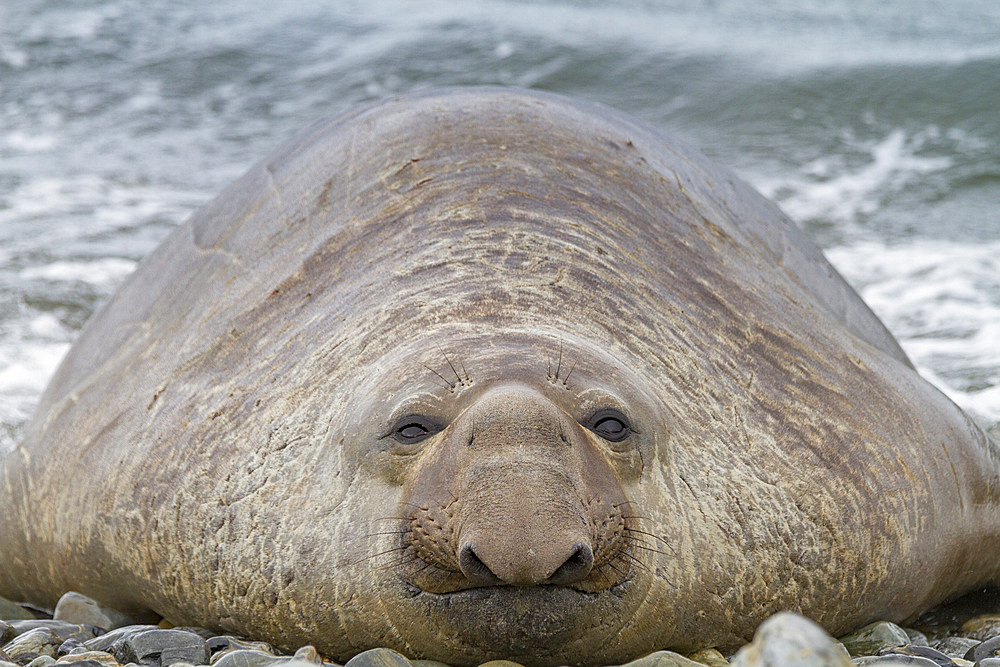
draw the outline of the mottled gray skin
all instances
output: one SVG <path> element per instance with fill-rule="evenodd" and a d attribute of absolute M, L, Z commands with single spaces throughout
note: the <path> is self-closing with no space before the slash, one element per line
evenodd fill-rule
<path fill-rule="evenodd" d="M 658 648 L 736 647 L 774 611 L 797 609 L 837 635 L 875 619 L 903 621 L 952 594 L 998 579 L 1000 544 L 1000 457 L 996 446 L 954 405 L 918 376 L 886 329 L 787 218 L 748 186 L 680 142 L 609 109 L 546 94 L 499 89 L 426 92 L 373 104 L 311 128 L 254 168 L 172 234 L 91 320 L 48 387 L 22 445 L 5 457 L 0 482 L 0 596 L 51 606 L 69 589 L 129 612 L 154 611 L 172 621 L 243 633 L 287 647 L 310 643 L 340 661 L 374 645 L 460 665 L 502 656 L 537 665 L 620 663 Z M 618 408 L 632 426 L 631 436 L 613 444 L 588 427 L 596 410 Z M 433 417 L 441 429 L 415 446 L 398 442 L 393 430 L 411 413 Z"/>

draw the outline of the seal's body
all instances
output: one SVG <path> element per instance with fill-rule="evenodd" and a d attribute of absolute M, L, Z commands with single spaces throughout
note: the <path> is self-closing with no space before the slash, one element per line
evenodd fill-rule
<path fill-rule="evenodd" d="M 310 643 L 338 660 L 375 645 L 460 665 L 505 656 L 528 664 L 619 663 L 658 648 L 733 647 L 748 640 L 759 621 L 782 608 L 800 610 L 837 634 L 874 619 L 905 619 L 957 592 L 998 579 L 1000 536 L 1000 454 L 962 412 L 916 374 L 890 334 L 789 220 L 745 184 L 674 140 L 605 108 L 545 95 L 496 88 L 422 93 L 368 106 L 307 131 L 236 182 L 161 245 L 90 322 L 49 385 L 22 446 L 6 456 L 0 482 L 0 595 L 47 605 L 71 588 L 128 611 L 153 610 L 170 620 L 246 633 L 289 647 Z"/>

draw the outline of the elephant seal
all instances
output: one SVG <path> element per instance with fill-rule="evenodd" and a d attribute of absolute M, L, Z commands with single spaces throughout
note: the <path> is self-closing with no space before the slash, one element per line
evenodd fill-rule
<path fill-rule="evenodd" d="M 338 661 L 376 645 L 457 665 L 504 657 L 531 665 L 620 663 L 658 648 L 736 647 L 772 612 L 797 609 L 837 634 L 875 619 L 903 620 L 956 593 L 997 579 L 1000 572 L 1000 453 L 954 404 L 918 376 L 889 332 L 777 207 L 682 143 L 608 108 L 535 92 L 477 88 L 417 93 L 366 106 L 308 130 L 255 167 L 173 233 L 90 321 L 46 390 L 22 445 L 5 456 L 0 487 L 0 595 L 48 606 L 70 588 L 128 612 L 153 611 L 171 621 L 243 633 L 287 647 L 310 643 Z"/>

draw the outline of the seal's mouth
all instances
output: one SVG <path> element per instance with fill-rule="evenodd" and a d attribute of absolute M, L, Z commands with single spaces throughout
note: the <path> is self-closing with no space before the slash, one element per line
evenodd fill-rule
<path fill-rule="evenodd" d="M 548 597 L 577 594 L 583 598 L 596 599 L 601 596 L 608 594 L 620 597 L 625 595 L 632 583 L 633 577 L 631 571 L 624 579 L 609 587 L 603 587 L 595 590 L 581 585 L 570 585 L 544 584 L 536 586 L 518 586 L 503 584 L 486 586 L 470 585 L 466 582 L 464 586 L 458 585 L 440 590 L 429 590 L 421 587 L 404 577 L 400 577 L 400 583 L 410 597 L 422 596 L 429 599 L 449 600 L 458 603 L 465 601 L 474 602 L 504 596 L 537 597 Z"/>

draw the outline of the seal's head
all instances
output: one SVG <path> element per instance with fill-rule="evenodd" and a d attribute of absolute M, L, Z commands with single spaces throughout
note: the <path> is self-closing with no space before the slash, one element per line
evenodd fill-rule
<path fill-rule="evenodd" d="M 652 561 L 645 556 L 662 550 L 632 500 L 654 449 L 654 400 L 627 366 L 583 339 L 507 330 L 499 336 L 453 333 L 440 341 L 421 340 L 396 351 L 380 367 L 394 369 L 369 386 L 369 413 L 358 421 L 372 426 L 356 440 L 372 452 L 364 477 L 377 477 L 400 490 L 398 505 L 373 521 L 366 540 L 358 540 L 349 564 L 368 569 L 382 584 L 378 605 L 393 605 L 394 631 L 418 654 L 432 627 L 448 660 L 459 664 L 489 657 L 513 658 L 532 663 L 567 660 L 566 647 L 579 647 L 578 662 L 614 643 L 642 601 Z"/>

